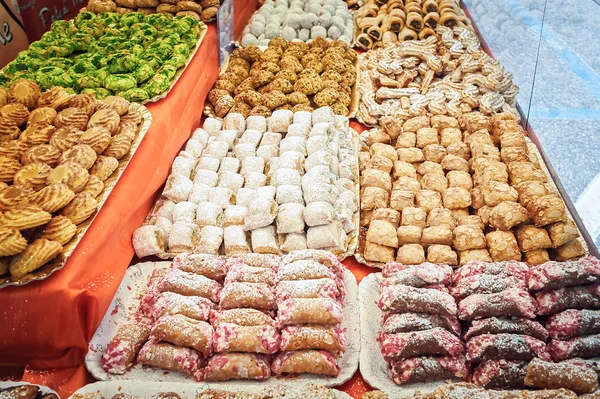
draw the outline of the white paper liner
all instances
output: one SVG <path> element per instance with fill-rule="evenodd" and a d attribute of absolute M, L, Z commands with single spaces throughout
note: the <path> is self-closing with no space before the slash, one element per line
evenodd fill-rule
<path fill-rule="evenodd" d="M 19 381 L 0 381 L 0 390 L 2 389 L 26 385 L 33 385 L 39 387 L 40 391 L 44 394 L 54 394 L 58 396 L 60 399 L 60 397 L 57 393 L 57 392 L 48 387 L 42 385 L 27 383 L 29 382 Z"/>
<path fill-rule="evenodd" d="M 243 391 L 251 393 L 260 393 L 264 386 L 257 386 L 247 389 L 242 389 L 239 387 L 214 388 L 210 383 L 198 383 L 194 384 L 169 382 L 129 381 L 100 381 L 95 383 L 86 385 L 75 392 L 69 399 L 76 399 L 76 395 L 99 393 L 103 395 L 106 399 L 110 399 L 114 395 L 123 393 L 126 394 L 147 396 L 156 394 L 162 392 L 175 392 L 183 398 L 195 399 L 195 397 L 210 388 L 220 389 L 232 392 L 236 392 Z M 351 399 L 351 396 L 344 392 L 334 390 L 335 399 Z M 285 383 L 281 385 L 290 385 Z"/>
<path fill-rule="evenodd" d="M 392 379 L 392 374 L 381 352 L 377 338 L 377 334 L 381 330 L 383 322 L 383 313 L 377 305 L 380 296 L 379 285 L 383 278 L 381 273 L 373 273 L 363 278 L 359 286 L 359 309 L 363 319 L 361 325 L 361 338 L 360 371 L 363 378 L 370 386 L 389 395 L 389 399 L 412 398 L 418 390 L 421 394 L 427 394 L 444 385 L 446 380 L 429 382 L 400 385 L 395 384 Z"/>
<path fill-rule="evenodd" d="M 169 267 L 172 262 L 144 262 L 129 267 L 102 321 L 90 342 L 88 352 L 85 358 L 85 363 L 88 370 L 94 377 L 100 380 L 147 380 L 165 382 L 178 382 L 199 384 L 190 376 L 180 372 L 168 371 L 151 367 L 136 365 L 123 375 L 110 374 L 101 368 L 101 357 L 107 345 L 116 333 L 119 326 L 127 321 L 130 313 L 136 312 L 150 276 L 155 269 Z M 338 386 L 349 380 L 358 368 L 360 345 L 360 320 L 357 301 L 358 289 L 355 277 L 350 271 L 344 270 L 344 282 L 346 289 L 346 297 L 344 303 L 344 319 L 341 326 L 347 330 L 347 339 L 346 352 L 337 360 L 341 370 L 340 375 L 334 378 L 315 375 L 303 375 L 293 378 L 277 378 L 273 377 L 264 381 L 256 381 L 238 380 L 219 383 L 210 383 L 210 387 L 218 389 L 230 389 L 249 390 L 254 387 L 261 388 L 268 385 L 286 384 L 295 387 L 300 387 L 310 383 L 320 384 L 329 387 Z"/>

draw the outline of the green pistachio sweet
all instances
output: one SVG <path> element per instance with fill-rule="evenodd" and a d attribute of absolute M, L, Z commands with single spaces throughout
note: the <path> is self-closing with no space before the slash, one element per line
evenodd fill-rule
<path fill-rule="evenodd" d="M 149 99 L 150 97 L 149 93 L 144 89 L 140 88 L 134 88 L 125 91 L 119 92 L 116 94 L 126 99 L 131 102 L 142 102 Z"/>
<path fill-rule="evenodd" d="M 170 84 L 170 80 L 163 75 L 154 75 L 142 88 L 146 89 L 149 95 L 153 97 L 160 94 L 169 88 Z"/>
<path fill-rule="evenodd" d="M 138 85 L 146 81 L 152 77 L 155 73 L 154 67 L 153 69 L 148 62 L 139 61 L 139 67 L 130 74 L 136 79 Z"/>
<path fill-rule="evenodd" d="M 123 91 L 133 88 L 137 87 L 137 82 L 133 76 L 126 74 L 114 74 L 116 75 L 111 75 L 107 77 L 104 81 L 104 86 L 105 88 L 116 92 Z"/>

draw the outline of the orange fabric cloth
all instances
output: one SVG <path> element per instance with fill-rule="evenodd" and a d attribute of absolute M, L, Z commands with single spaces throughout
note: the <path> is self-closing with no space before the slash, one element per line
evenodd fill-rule
<path fill-rule="evenodd" d="M 218 44 L 216 26 L 212 23 L 199 50 L 167 98 L 147 106 L 154 118 L 151 127 L 115 188 L 64 268 L 43 281 L 35 282 L 22 287 L 11 287 L 0 290 L 0 375 L 49 386 L 65 398 L 84 385 L 94 381 L 83 365 L 88 343 L 104 315 L 134 255 L 131 240 L 133 231 L 140 226 L 155 201 L 168 174 L 172 160 L 195 128 L 199 126 L 206 96 L 218 75 Z M 238 34 L 257 6 L 257 1 L 236 0 L 236 30 Z M 341 388 L 355 397 L 370 389 L 358 373 Z M 358 281 L 375 270 L 358 264 L 353 257 L 343 262 L 355 275 Z M 353 121 L 352 126 L 360 132 L 365 128 Z"/>

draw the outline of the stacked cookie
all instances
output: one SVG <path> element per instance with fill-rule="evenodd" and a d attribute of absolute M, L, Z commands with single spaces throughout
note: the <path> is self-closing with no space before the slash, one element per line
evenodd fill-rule
<path fill-rule="evenodd" d="M 456 317 L 457 309 L 454 299 L 447 291 L 452 279 L 452 267 L 425 263 L 419 266 L 408 266 L 400 263 L 392 262 L 385 265 L 383 272 L 384 279 L 380 285 L 381 294 L 377 305 L 384 313 L 384 323 L 378 339 L 383 356 L 387 360 L 392 371 L 392 378 L 396 384 L 400 384 L 441 380 L 454 377 L 465 379 L 469 377 L 469 368 L 464 356 L 464 346 L 459 337 L 461 329 Z"/>
<path fill-rule="evenodd" d="M 531 268 L 529 275 L 529 289 L 535 292 L 535 297 L 538 302 L 538 314 L 542 316 L 548 316 L 545 322 L 545 326 L 551 338 L 548 349 L 554 361 L 559 362 L 569 359 L 580 358 L 588 359 L 600 356 L 600 307 L 600 290 L 597 283 L 600 278 L 600 263 L 597 258 L 587 257 L 577 261 L 565 262 L 550 262 Z"/>
<path fill-rule="evenodd" d="M 280 36 L 289 41 L 298 40 L 306 42 L 317 37 L 335 40 L 340 40 L 347 44 L 352 42 L 354 31 L 354 20 L 344 0 L 310 0 L 306 1 L 298 0 L 268 0 L 254 15 L 245 29 L 242 39 L 242 45 L 267 45 L 271 39 Z"/>
<path fill-rule="evenodd" d="M 325 107 L 312 112 L 275 111 L 271 117 L 253 116 L 246 118 L 239 114 L 230 114 L 222 121 L 207 117 L 203 129 L 197 130 L 174 162 L 161 199 L 145 224 L 134 233 L 133 242 L 138 256 L 158 255 L 163 256 L 185 252 L 236 255 L 252 252 L 277 254 L 303 249 L 326 249 L 341 255 L 350 249 L 352 238 L 357 236 L 355 219 L 358 208 L 355 190 L 358 179 L 354 130 L 348 127 L 348 118 L 334 115 L 330 107 Z"/>
<path fill-rule="evenodd" d="M 514 262 L 488 263 L 473 261 L 458 269 L 454 275 L 454 281 L 451 292 L 458 304 L 458 318 L 464 322 L 471 322 L 470 326 L 464 334 L 467 360 L 474 365 L 472 381 L 478 385 L 489 389 L 498 388 L 516 388 L 523 387 L 528 361 L 536 357 L 545 360 L 551 360 L 546 346 L 547 332 L 540 323 L 534 320 L 536 316 L 536 302 L 528 292 L 527 282 L 528 268 L 524 263 Z"/>
<path fill-rule="evenodd" d="M 175 16 L 188 15 L 200 21 L 209 22 L 215 19 L 220 7 L 220 0 L 201 0 L 197 1 L 189 0 L 90 0 L 85 8 L 82 12 L 89 11 L 95 13 L 116 12 L 122 14 L 133 12 L 138 12 L 147 15 L 157 13 L 170 14 Z"/>
<path fill-rule="evenodd" d="M 135 360 L 140 364 L 185 373 L 198 380 L 213 381 L 224 381 L 237 379 L 260 380 L 268 379 L 272 374 L 280 375 L 309 373 L 335 377 L 340 373 L 337 357 L 345 351 L 345 332 L 341 326 L 344 316 L 343 302 L 345 289 L 342 279 L 344 268 L 335 256 L 325 251 L 295 251 L 284 257 L 269 255 L 249 254 L 238 257 L 224 258 L 212 255 L 182 254 L 175 258 L 169 269 L 157 269 L 150 278 L 138 310 L 129 315 L 129 319 L 121 325 L 103 353 L 101 367 L 110 374 L 122 374 L 127 372 Z"/>
<path fill-rule="evenodd" d="M 143 117 L 136 111 L 130 111 L 128 101 L 119 97 L 110 97 L 98 102 L 93 95 L 86 94 L 71 96 L 63 87 L 54 87 L 42 95 L 39 85 L 30 80 L 17 80 L 7 92 L 0 89 L 0 224 L 0 276 L 10 273 L 12 281 L 18 281 L 55 259 L 59 263 L 63 247 L 73 239 L 81 225 L 96 212 L 98 205 L 97 197 L 104 191 L 104 183 L 119 168 L 119 161 L 128 154 Z"/>

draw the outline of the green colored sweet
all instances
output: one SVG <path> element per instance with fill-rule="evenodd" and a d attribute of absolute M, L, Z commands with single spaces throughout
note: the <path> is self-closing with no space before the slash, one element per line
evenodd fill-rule
<path fill-rule="evenodd" d="M 165 77 L 170 81 L 171 80 L 175 77 L 178 68 L 173 65 L 167 64 L 165 64 L 159 69 L 157 73 L 164 76 Z"/>
<path fill-rule="evenodd" d="M 155 69 L 156 69 L 162 65 L 162 60 L 155 55 L 148 52 L 141 54 L 141 59 L 148 62 L 151 67 Z"/>
<path fill-rule="evenodd" d="M 176 69 L 183 67 L 186 63 L 187 61 L 187 57 L 185 57 L 179 54 L 174 54 L 166 61 L 165 62 L 163 66 L 170 65 L 171 65 Z"/>
<path fill-rule="evenodd" d="M 180 55 L 186 58 L 188 57 L 190 53 L 190 49 L 187 45 L 183 44 L 178 44 L 173 47 L 173 55 Z"/>
<path fill-rule="evenodd" d="M 170 32 L 160 37 L 160 40 L 164 42 L 168 43 L 173 46 L 177 45 L 177 44 L 181 43 L 181 39 L 180 35 L 174 32 Z"/>
<path fill-rule="evenodd" d="M 193 16 L 186 15 L 182 15 L 184 16 L 179 16 L 175 18 L 175 23 L 185 22 L 186 23 L 191 27 L 196 27 L 200 25 L 200 23 L 197 19 L 192 17 Z"/>
<path fill-rule="evenodd" d="M 116 75 L 111 75 L 107 77 L 104 81 L 104 86 L 105 88 L 116 92 L 123 91 L 133 88 L 137 87 L 137 82 L 133 76 L 126 74 L 114 74 Z"/>
<path fill-rule="evenodd" d="M 66 74 L 68 75 L 65 70 L 59 67 L 51 66 L 47 66 L 40 68 L 36 71 L 34 76 L 35 80 L 38 84 L 43 90 L 47 90 L 54 86 L 64 86 L 60 83 L 64 83 L 63 75 Z"/>
<path fill-rule="evenodd" d="M 76 27 L 80 28 L 81 26 L 86 25 L 95 20 L 96 14 L 95 14 L 91 12 L 81 12 L 74 18 L 73 23 L 74 23 Z"/>
<path fill-rule="evenodd" d="M 40 39 L 41 42 L 48 43 L 52 43 L 60 38 L 60 35 L 55 31 L 51 31 L 45 32 Z"/>
<path fill-rule="evenodd" d="M 158 14 L 153 14 L 149 15 L 145 18 L 146 22 L 159 29 L 170 24 L 174 17 L 170 14 L 156 13 Z"/>
<path fill-rule="evenodd" d="M 135 44 L 130 47 L 129 51 L 133 54 L 138 57 L 142 54 L 143 54 L 145 50 L 144 47 L 138 44 Z"/>
<path fill-rule="evenodd" d="M 187 33 L 181 36 L 182 41 L 187 47 L 191 49 L 192 48 L 196 45 L 198 38 L 197 36 L 191 33 Z"/>
<path fill-rule="evenodd" d="M 65 40 L 55 41 L 54 44 L 47 46 L 46 53 L 49 58 L 60 57 L 66 57 L 70 55 L 74 52 L 74 47 L 70 41 Z"/>
<path fill-rule="evenodd" d="M 92 74 L 88 74 L 81 77 L 77 80 L 77 86 L 82 89 L 87 88 L 99 88 L 103 86 L 104 81 L 97 76 L 96 76 Z"/>
<path fill-rule="evenodd" d="M 93 21 L 84 25 L 79 27 L 79 33 L 88 34 L 95 38 L 96 39 L 101 38 L 104 33 L 104 25 L 99 21 Z"/>
<path fill-rule="evenodd" d="M 81 89 L 81 94 L 90 94 L 95 95 L 97 99 L 103 99 L 113 94 L 110 90 L 103 88 L 86 88 L 82 90 Z"/>
<path fill-rule="evenodd" d="M 156 96 L 160 94 L 168 89 L 170 85 L 170 80 L 163 75 L 158 74 L 152 77 L 143 87 L 148 93 L 152 97 Z"/>
<path fill-rule="evenodd" d="M 173 25 L 171 29 L 176 33 L 180 35 L 186 34 L 187 33 L 191 30 L 192 26 L 192 25 L 187 22 L 188 21 L 178 19 L 181 17 L 177 17 L 177 19 Z"/>
<path fill-rule="evenodd" d="M 12 81 L 10 77 L 2 73 L 0 73 L 0 86 L 2 86 L 7 87 L 11 85 Z"/>
<path fill-rule="evenodd" d="M 18 61 L 15 60 L 6 65 L 2 70 L 3 73 L 7 76 L 12 77 L 19 73 L 26 72 L 29 70 L 28 65 L 22 62 Z"/>
<path fill-rule="evenodd" d="M 169 44 L 161 41 L 156 41 L 156 42 L 152 44 L 148 47 L 148 51 L 152 52 L 164 61 L 170 57 L 173 51 L 173 47 Z"/>
<path fill-rule="evenodd" d="M 106 13 L 102 13 L 97 16 L 98 20 L 103 21 L 104 25 L 107 26 L 113 23 L 119 23 L 121 19 L 123 14 L 113 13 L 108 12 Z"/>
<path fill-rule="evenodd" d="M 50 58 L 46 61 L 45 66 L 50 66 L 57 67 L 61 69 L 66 70 L 70 68 L 73 64 L 73 61 L 67 58 L 56 57 L 54 58 Z"/>
<path fill-rule="evenodd" d="M 96 40 L 93 35 L 86 33 L 77 32 L 73 37 L 73 41 L 72 39 L 71 44 L 74 51 L 81 52 L 85 52 L 89 51 L 94 47 Z"/>
<path fill-rule="evenodd" d="M 120 23 L 123 25 L 130 27 L 135 24 L 137 23 L 144 22 L 145 19 L 143 14 L 142 14 L 138 12 L 132 12 L 124 14 L 121 18 Z"/>
<path fill-rule="evenodd" d="M 143 61 L 139 61 L 139 67 L 130 74 L 136 79 L 138 85 L 146 81 L 155 75 L 155 71 L 149 63 Z"/>
<path fill-rule="evenodd" d="M 73 34 L 77 33 L 77 28 L 71 21 L 67 20 L 57 20 L 52 23 L 51 28 L 51 32 L 55 34 L 58 37 L 68 37 Z"/>
<path fill-rule="evenodd" d="M 74 63 L 72 67 L 68 70 L 71 75 L 76 76 L 78 80 L 82 75 L 85 75 L 90 73 L 94 73 L 97 69 L 91 62 L 87 61 L 79 61 L 75 63 Z"/>
<path fill-rule="evenodd" d="M 108 71 L 112 74 L 119 74 L 126 73 L 130 72 L 138 67 L 139 61 L 135 55 L 126 53 L 118 52 L 106 58 L 106 64 Z"/>
<path fill-rule="evenodd" d="M 135 88 L 116 93 L 117 95 L 122 97 L 126 99 L 131 102 L 142 102 L 149 99 L 150 97 L 149 93 L 144 89 L 140 88 Z"/>

